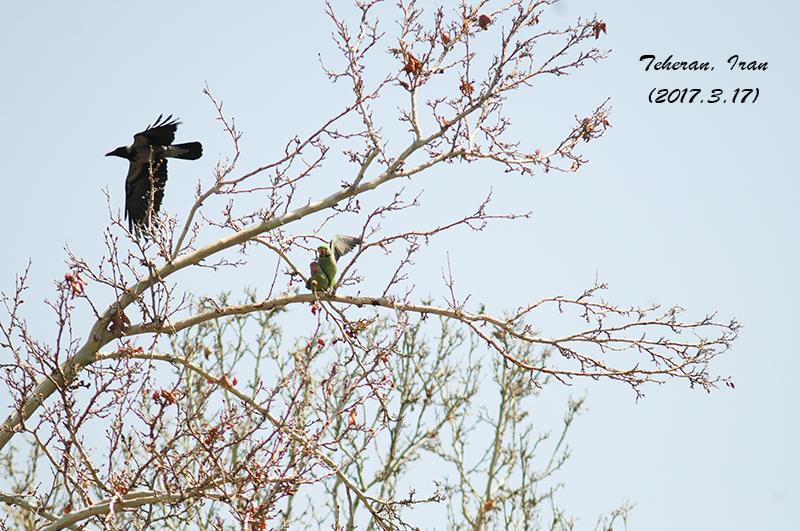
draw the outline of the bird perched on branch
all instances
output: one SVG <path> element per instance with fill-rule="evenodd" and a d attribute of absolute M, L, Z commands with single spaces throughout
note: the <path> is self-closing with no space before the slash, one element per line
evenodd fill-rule
<path fill-rule="evenodd" d="M 327 278 L 331 287 L 335 286 L 335 279 L 337 271 L 337 260 L 342 256 L 349 252 L 358 245 L 362 243 L 361 239 L 343 235 L 336 235 L 331 239 L 330 246 L 322 244 L 318 248 L 318 254 L 317 263 Z"/>
<path fill-rule="evenodd" d="M 315 260 L 310 263 L 310 275 L 306 285 L 307 289 L 314 291 L 326 291 L 330 285 L 329 280 Z"/>
<path fill-rule="evenodd" d="M 158 213 L 164 194 L 164 189 L 167 179 L 167 168 L 166 157 L 194 160 L 202 157 L 202 145 L 198 142 L 192 142 L 172 145 L 179 122 L 178 118 L 173 120 L 171 115 L 163 119 L 163 114 L 158 117 L 155 123 L 143 131 L 134 135 L 134 144 L 120 147 L 105 155 L 126 158 L 130 163 L 125 185 L 126 191 L 126 214 L 131 232 L 143 226 L 149 228 L 151 219 Z"/>

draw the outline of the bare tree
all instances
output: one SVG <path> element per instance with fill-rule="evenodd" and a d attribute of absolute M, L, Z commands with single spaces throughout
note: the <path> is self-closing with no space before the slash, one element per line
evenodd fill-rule
<path fill-rule="evenodd" d="M 3 529 L 247 529 L 310 527 L 397 529 L 424 527 L 407 508 L 434 510 L 450 529 L 571 529 L 574 523 L 556 503 L 557 473 L 570 453 L 564 438 L 584 399 L 570 400 L 562 427 L 543 433 L 531 420 L 530 404 L 548 383 L 583 378 L 620 380 L 640 395 L 644 384 L 678 378 L 708 390 L 727 381 L 708 372 L 711 360 L 729 348 L 740 325 L 711 317 L 684 322 L 681 308 L 623 307 L 604 301 L 599 283 L 574 297 L 549 297 L 493 316 L 457 297 L 452 274 L 445 274 L 441 300 L 415 301 L 405 281 L 413 258 L 423 244 L 446 245 L 446 235 L 459 226 L 478 231 L 496 220 L 517 221 L 528 214 L 490 213 L 490 198 L 475 197 L 474 214 L 453 217 L 439 226 L 390 233 L 380 222 L 420 203 L 399 188 L 377 207 L 365 210 L 361 201 L 396 180 L 418 180 L 436 167 L 486 161 L 502 172 L 574 172 L 585 162 L 575 148 L 602 135 L 609 123 L 606 102 L 573 124 L 566 135 L 546 149 L 525 149 L 512 137 L 503 102 L 541 78 L 564 75 L 605 56 L 594 44 L 607 29 L 596 16 L 559 29 L 546 26 L 548 1 L 511 0 L 499 7 L 488 1 L 425 12 L 412 1 L 389 7 L 378 0 L 357 3 L 355 22 L 347 22 L 330 3 L 326 4 L 342 66 L 322 65 L 332 83 L 347 83 L 353 98 L 309 135 L 290 139 L 281 158 L 249 171 L 238 171 L 240 132 L 205 88 L 232 143 L 232 156 L 217 166 L 214 183 L 199 183 L 195 202 L 183 221 L 163 216 L 141 240 L 114 216 L 105 234 L 106 256 L 95 266 L 69 253 L 70 267 L 51 305 L 57 317 L 55 341 L 48 344 L 32 336 L 21 313 L 27 272 L 19 277 L 14 294 L 2 296 L 8 317 L 1 323 L 4 377 L 11 413 L 1 427 Z M 239 296 L 198 297 L 177 286 L 182 273 L 197 267 L 240 267 L 253 247 L 262 246 L 274 257 L 261 293 L 247 289 Z M 359 216 L 363 242 L 329 291 L 305 292 L 306 272 L 296 261 L 308 257 L 340 216 Z M 381 291 L 351 294 L 360 281 L 353 266 L 379 252 L 396 263 Z M 579 316 L 585 326 L 566 336 L 549 336 L 536 332 L 537 319 L 545 313 Z M 396 94 L 405 94 L 398 114 L 408 131 L 391 138 L 376 117 L 397 103 Z M 291 309 L 312 313 L 311 323 L 285 339 Z M 73 332 L 72 317 L 89 311 L 96 321 L 85 336 Z M 325 178 L 325 168 L 338 164 L 350 172 L 341 186 Z M 626 504 L 598 520 L 597 528 L 608 529 L 628 512 Z M 314 231 L 292 231 L 318 212 Z M 242 197 L 257 197 L 258 210 L 242 210 Z M 227 198 L 221 213 L 206 206 L 213 197 Z M 396 23 L 381 24 L 378 17 L 393 17 Z M 103 296 L 89 298 L 88 285 Z"/>

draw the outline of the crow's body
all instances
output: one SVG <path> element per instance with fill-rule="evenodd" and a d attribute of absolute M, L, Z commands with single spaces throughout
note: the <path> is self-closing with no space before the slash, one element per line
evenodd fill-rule
<path fill-rule="evenodd" d="M 151 217 L 158 213 L 164 194 L 164 189 L 167 179 L 167 168 L 166 157 L 194 160 L 202 157 L 202 146 L 198 141 L 173 145 L 176 129 L 181 122 L 170 115 L 162 120 L 163 115 L 160 115 L 154 124 L 143 131 L 134 135 L 134 143 L 129 146 L 124 146 L 106 154 L 106 156 L 118 156 L 129 160 L 130 164 L 125 184 L 126 192 L 126 216 L 129 222 L 129 227 L 132 232 L 140 226 L 149 227 Z"/>

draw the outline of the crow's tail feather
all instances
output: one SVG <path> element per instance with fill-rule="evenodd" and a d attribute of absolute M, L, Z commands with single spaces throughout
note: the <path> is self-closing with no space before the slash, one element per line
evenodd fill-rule
<path fill-rule="evenodd" d="M 169 146 L 165 154 L 167 157 L 193 160 L 200 158 L 202 155 L 202 146 L 200 142 L 188 142 L 190 143 L 177 144 Z"/>

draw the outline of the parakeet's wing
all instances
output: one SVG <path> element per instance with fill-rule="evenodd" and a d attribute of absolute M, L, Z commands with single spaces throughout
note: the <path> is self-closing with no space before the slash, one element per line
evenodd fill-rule
<path fill-rule="evenodd" d="M 354 248 L 362 243 L 361 239 L 344 235 L 335 235 L 331 241 L 331 249 L 333 249 L 335 260 L 351 251 Z"/>

